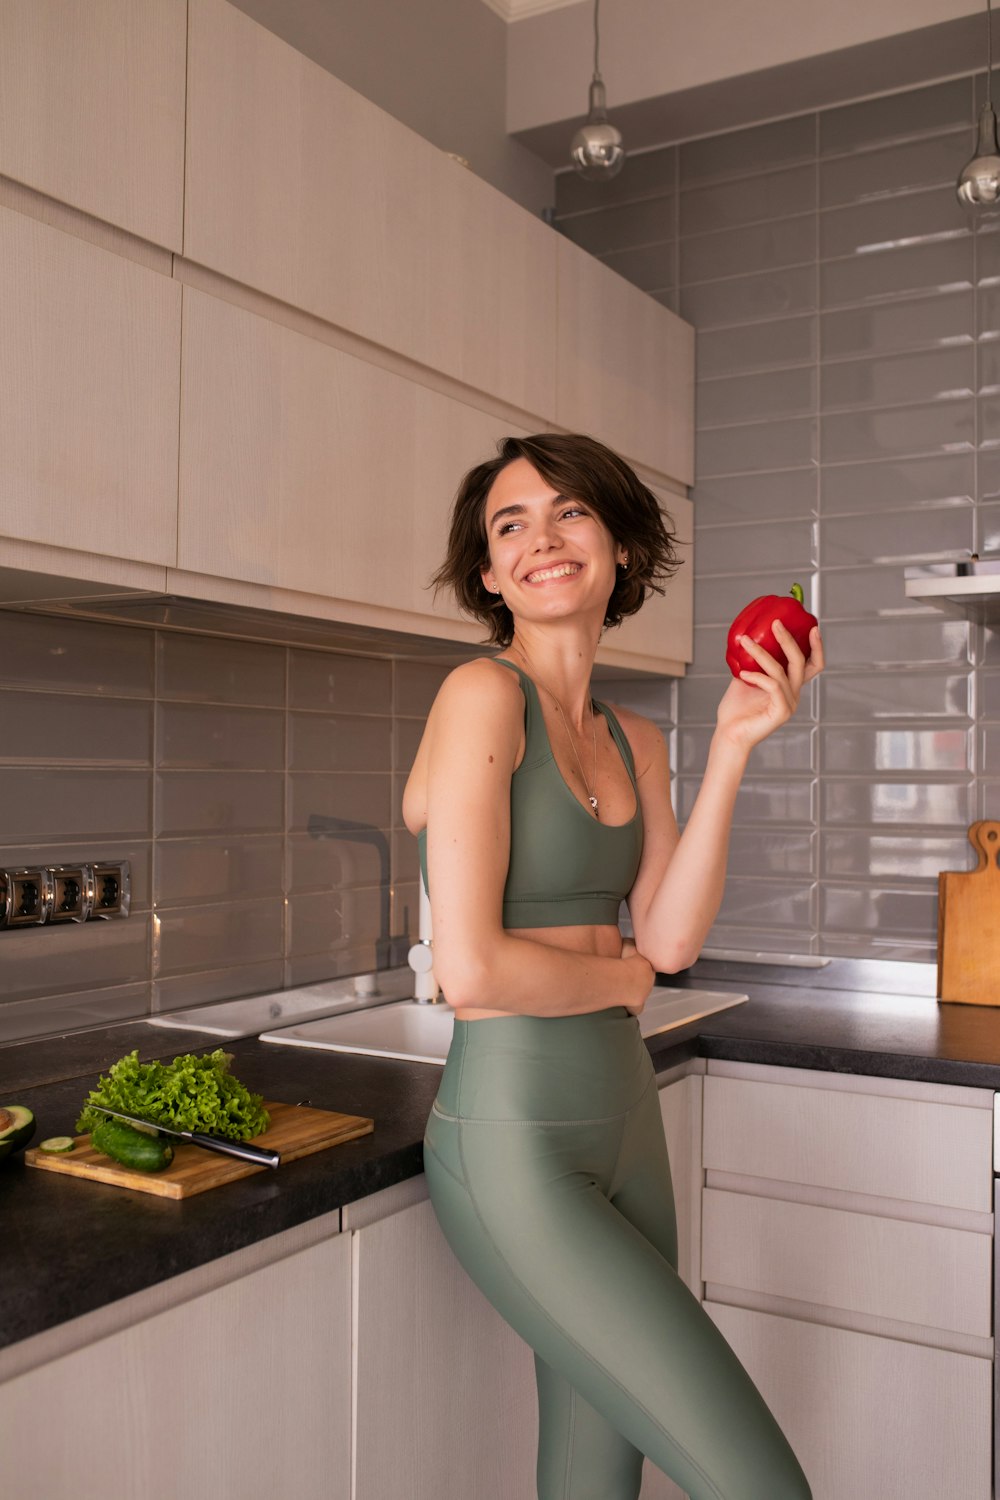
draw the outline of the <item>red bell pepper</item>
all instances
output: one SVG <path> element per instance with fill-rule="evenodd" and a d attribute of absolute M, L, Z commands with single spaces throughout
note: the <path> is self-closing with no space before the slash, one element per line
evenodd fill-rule
<path fill-rule="evenodd" d="M 758 643 L 783 666 L 787 666 L 787 657 L 774 637 L 772 626 L 775 620 L 780 620 L 790 632 L 808 661 L 810 655 L 809 632 L 818 620 L 803 607 L 803 588 L 796 582 L 786 596 L 767 595 L 756 598 L 741 610 L 730 627 L 727 639 L 726 661 L 735 678 L 743 671 L 760 671 L 760 665 L 739 643 L 739 636 L 747 636 Z"/>

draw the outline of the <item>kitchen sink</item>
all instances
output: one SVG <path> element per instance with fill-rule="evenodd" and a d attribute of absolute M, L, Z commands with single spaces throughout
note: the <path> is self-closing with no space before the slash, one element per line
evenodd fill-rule
<path fill-rule="evenodd" d="M 275 1044 L 315 1048 L 444 1065 L 452 1037 L 454 1013 L 445 1003 L 421 1004 L 405 1000 L 311 1020 L 261 1033 L 260 1040 Z M 649 1037 L 747 1001 L 747 994 L 663 986 L 655 986 L 639 1019 L 642 1036 Z"/>
<path fill-rule="evenodd" d="M 411 968 L 405 967 L 342 979 L 327 980 L 292 989 L 265 993 L 229 1001 L 158 1014 L 148 1018 L 148 1024 L 155 1027 L 200 1031 L 221 1038 L 232 1039 L 258 1035 L 263 1027 L 280 1023 L 283 1027 L 334 1013 L 367 1013 L 379 996 L 391 1001 L 413 994 L 414 976 Z"/>

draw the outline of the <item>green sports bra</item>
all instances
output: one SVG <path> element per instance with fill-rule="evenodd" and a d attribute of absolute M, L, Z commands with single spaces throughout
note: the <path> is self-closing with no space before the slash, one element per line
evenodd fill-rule
<path fill-rule="evenodd" d="M 534 681 L 515 664 L 497 658 L 498 663 L 517 673 L 525 699 L 525 754 L 511 779 L 511 823 L 509 867 L 503 896 L 502 919 L 504 929 L 588 925 L 618 925 L 620 904 L 634 885 L 642 851 L 643 829 L 632 752 L 623 730 L 609 707 L 594 700 L 594 707 L 604 715 L 636 791 L 636 813 L 624 825 L 603 825 L 584 808 L 562 776 L 552 751 Z M 424 885 L 428 889 L 425 829 L 417 835 Z"/>

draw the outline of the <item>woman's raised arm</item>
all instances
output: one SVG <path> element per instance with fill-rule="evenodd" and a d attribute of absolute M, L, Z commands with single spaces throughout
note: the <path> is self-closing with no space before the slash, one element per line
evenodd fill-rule
<path fill-rule="evenodd" d="M 730 832 L 735 802 L 751 748 L 790 719 L 797 707 L 802 687 L 823 668 L 823 650 L 818 628 L 811 633 L 809 662 L 784 626 L 775 622 L 775 635 L 788 659 L 787 670 L 757 644 L 744 637 L 744 646 L 759 664 L 759 671 L 740 673 L 744 681 L 733 680 L 722 697 L 702 784 L 683 833 L 679 836 L 669 797 L 669 767 L 664 742 L 655 727 L 629 715 L 625 727 L 634 737 L 646 835 L 642 862 L 628 902 L 637 946 L 659 972 L 674 973 L 696 960 L 720 907 L 724 889 Z"/>

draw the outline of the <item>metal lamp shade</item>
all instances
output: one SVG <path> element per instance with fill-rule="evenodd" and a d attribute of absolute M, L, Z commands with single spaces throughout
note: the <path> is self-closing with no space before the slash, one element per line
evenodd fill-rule
<path fill-rule="evenodd" d="M 575 169 L 584 177 L 592 180 L 609 179 L 619 172 L 626 158 L 621 134 L 606 118 L 604 83 L 596 78 L 590 84 L 588 121 L 575 134 L 571 143 L 571 159 Z"/>
<path fill-rule="evenodd" d="M 992 106 L 988 101 L 984 106 L 980 115 L 976 152 L 960 173 L 957 185 L 957 194 L 960 202 L 965 206 L 973 209 L 994 207 L 1000 204 L 1000 149 L 997 138 L 997 120 Z"/>

